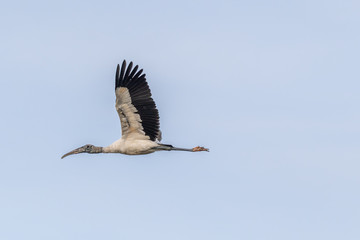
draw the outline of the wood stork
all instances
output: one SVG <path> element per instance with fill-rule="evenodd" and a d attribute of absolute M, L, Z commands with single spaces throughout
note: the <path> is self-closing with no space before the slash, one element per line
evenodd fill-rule
<path fill-rule="evenodd" d="M 172 145 L 160 143 L 161 139 L 161 132 L 159 128 L 159 114 L 154 101 L 151 96 L 151 93 L 144 74 L 142 74 L 143 70 L 138 70 L 138 64 L 132 69 L 133 64 L 131 61 L 126 69 L 126 61 L 124 60 L 121 67 L 117 65 L 115 80 L 115 90 L 116 100 L 115 107 L 118 113 L 120 119 L 122 132 L 122 137 L 107 147 L 99 147 L 89 144 L 83 146 L 63 155 L 62 158 L 73 154 L 86 153 L 94 154 L 95 153 L 120 153 L 130 155 L 135 155 L 148 154 L 157 151 L 173 151 L 171 150 L 196 152 L 203 151 L 210 151 L 206 148 L 202 147 L 195 147 L 190 149 L 173 147 Z"/>

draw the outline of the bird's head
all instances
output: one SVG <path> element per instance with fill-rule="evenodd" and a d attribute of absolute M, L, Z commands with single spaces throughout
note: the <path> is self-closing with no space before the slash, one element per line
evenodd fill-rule
<path fill-rule="evenodd" d="M 102 152 L 102 148 L 101 147 L 97 147 L 93 145 L 89 144 L 87 144 L 83 146 L 73 150 L 67 153 L 61 157 L 62 159 L 70 155 L 82 153 L 98 153 Z"/>

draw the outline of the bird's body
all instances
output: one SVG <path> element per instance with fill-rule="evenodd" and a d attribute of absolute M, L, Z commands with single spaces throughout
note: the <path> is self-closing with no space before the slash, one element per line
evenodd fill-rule
<path fill-rule="evenodd" d="M 118 113 L 120 119 L 122 131 L 122 137 L 107 147 L 97 147 L 89 144 L 74 150 L 64 155 L 63 158 L 69 155 L 86 152 L 89 153 L 120 153 L 130 155 L 139 155 L 151 153 L 164 150 L 169 151 L 173 150 L 197 152 L 198 151 L 208 151 L 208 149 L 201 147 L 196 147 L 191 149 L 177 148 L 170 145 L 160 143 L 161 139 L 161 132 L 159 128 L 159 115 L 154 100 L 152 99 L 150 90 L 146 81 L 145 74 L 141 74 L 143 70 L 139 70 L 137 65 L 132 70 L 132 61 L 126 69 L 126 63 L 124 59 L 121 69 L 118 64 L 115 79 L 115 92 L 116 98 L 115 107 Z"/>
<path fill-rule="evenodd" d="M 139 155 L 151 153 L 155 152 L 157 146 L 158 148 L 159 144 L 155 142 L 150 140 L 136 139 L 127 139 L 121 138 L 113 143 L 107 147 L 104 147 L 103 150 L 104 153 L 120 153 L 128 155 Z"/>

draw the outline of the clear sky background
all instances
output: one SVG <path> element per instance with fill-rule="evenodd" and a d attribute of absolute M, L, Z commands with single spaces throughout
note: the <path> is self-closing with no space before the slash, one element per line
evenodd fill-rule
<path fill-rule="evenodd" d="M 1 109 L 0 128 L 0 240 L 35 239 L 67 240 L 84 239 L 131 240 L 144 239 L 168 240 L 197 239 L 298 240 L 309 239 L 360 239 L 360 147 L 360 93 L 360 46 L 360 3 L 356 1 L 189 1 L 9 1 L 0 3 L 0 105 Z M 180 147 L 206 146 L 212 150 L 208 153 L 162 152 L 141 156 L 81 154 L 60 160 L 62 154 L 88 143 L 105 147 L 121 136 L 119 119 L 114 107 L 114 78 L 116 65 L 124 59 L 139 64 L 144 70 L 160 113 L 163 142 Z"/>

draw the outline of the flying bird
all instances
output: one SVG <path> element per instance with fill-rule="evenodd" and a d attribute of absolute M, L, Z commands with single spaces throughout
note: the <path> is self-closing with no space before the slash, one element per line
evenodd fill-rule
<path fill-rule="evenodd" d="M 115 107 L 118 113 L 120 119 L 122 132 L 122 137 L 107 147 L 100 147 L 89 144 L 83 146 L 65 154 L 61 157 L 63 158 L 73 154 L 86 153 L 94 154 L 97 153 L 118 153 L 130 155 L 139 155 L 152 153 L 158 151 L 187 151 L 191 152 L 210 151 L 205 147 L 183 148 L 173 147 L 172 145 L 160 143 L 161 139 L 161 134 L 159 120 L 159 114 L 147 83 L 143 69 L 139 70 L 137 64 L 134 69 L 131 61 L 127 68 L 125 59 L 121 67 L 117 65 L 115 80 L 115 90 L 116 100 Z"/>

